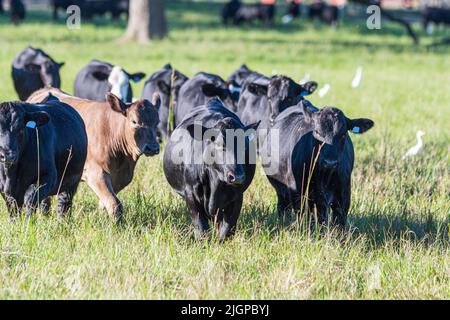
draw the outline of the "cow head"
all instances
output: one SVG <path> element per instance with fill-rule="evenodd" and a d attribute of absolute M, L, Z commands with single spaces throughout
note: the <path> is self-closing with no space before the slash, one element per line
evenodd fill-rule
<path fill-rule="evenodd" d="M 249 75 L 253 74 L 254 72 L 247 67 L 247 65 L 243 64 L 240 68 L 233 72 L 228 79 L 229 82 L 234 81 L 238 86 L 242 86 Z"/>
<path fill-rule="evenodd" d="M 234 110 L 237 108 L 238 96 L 234 95 L 230 90 L 230 85 L 234 85 L 229 83 L 218 84 L 214 83 L 204 83 L 201 88 L 204 95 L 208 97 L 219 97 L 229 109 Z"/>
<path fill-rule="evenodd" d="M 320 152 L 318 160 L 318 165 L 320 169 L 327 171 L 332 171 L 336 169 L 341 161 L 348 136 L 349 131 L 357 134 L 361 134 L 372 128 L 374 124 L 372 120 L 363 118 L 357 119 L 348 119 L 341 110 L 333 107 L 326 107 L 316 112 L 307 107 L 303 107 L 305 117 L 305 121 L 311 126 L 312 134 L 315 140 L 321 144 Z"/>
<path fill-rule="evenodd" d="M 125 103 L 112 93 L 107 93 L 106 98 L 112 109 L 126 117 L 125 131 L 126 143 L 128 147 L 134 155 L 139 156 L 143 154 L 147 156 L 152 156 L 158 154 L 160 150 L 159 144 L 157 141 L 157 126 L 159 122 L 158 110 L 160 106 L 161 102 L 159 95 L 155 94 L 152 101 L 144 100 L 139 100 L 132 103 Z"/>
<path fill-rule="evenodd" d="M 7 102 L 0 104 L 0 162 L 7 167 L 13 166 L 19 159 L 19 155 L 25 143 L 26 130 L 29 130 L 46 124 L 50 121 L 50 117 L 46 112 L 36 111 L 27 111 L 23 106 L 23 104 Z"/>
<path fill-rule="evenodd" d="M 259 123 L 243 127 L 240 122 L 230 117 L 220 120 L 214 125 L 210 127 L 205 127 L 200 124 L 196 123 L 189 125 L 187 129 L 192 138 L 203 142 L 203 160 L 213 173 L 212 175 L 217 178 L 221 182 L 231 185 L 239 186 L 245 183 L 246 179 L 245 168 L 244 166 L 246 162 L 245 153 L 249 143 L 253 138 Z"/>
<path fill-rule="evenodd" d="M 161 99 L 161 105 L 167 108 L 169 107 L 171 97 L 173 100 L 174 104 L 176 104 L 178 96 L 179 91 L 181 87 L 188 79 L 186 76 L 177 70 L 174 70 L 170 64 L 167 64 L 158 72 L 153 75 L 147 82 L 153 82 L 153 86 L 155 85 L 153 92 L 159 92 Z M 173 79 L 171 78 L 173 74 Z"/>
<path fill-rule="evenodd" d="M 248 86 L 248 91 L 255 95 L 267 97 L 270 110 L 270 118 L 271 122 L 284 110 L 289 107 L 297 104 L 306 96 L 314 92 L 317 87 L 317 83 L 313 81 L 302 84 L 301 85 L 296 83 L 290 78 L 283 76 L 274 76 L 268 85 L 264 85 L 255 83 L 250 83 Z"/>
<path fill-rule="evenodd" d="M 130 74 L 123 69 L 119 66 L 115 66 L 111 68 L 108 64 L 96 66 L 96 69 L 92 72 L 92 76 L 99 81 L 107 81 L 111 88 L 109 91 L 118 97 L 125 102 L 130 102 L 131 97 L 128 96 L 131 86 L 130 81 L 137 83 L 145 77 L 145 73 L 140 72 L 138 73 Z"/>
<path fill-rule="evenodd" d="M 59 88 L 61 84 L 60 73 L 59 74 L 60 68 L 66 63 L 57 63 L 48 58 L 47 58 L 38 63 L 31 62 L 25 65 L 25 69 L 30 72 L 39 76 L 44 86 L 50 86 L 55 88 Z"/>

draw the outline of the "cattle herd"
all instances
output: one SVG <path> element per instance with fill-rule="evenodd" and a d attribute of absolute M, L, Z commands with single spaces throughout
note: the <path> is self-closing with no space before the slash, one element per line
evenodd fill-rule
<path fill-rule="evenodd" d="M 317 82 L 297 83 L 288 77 L 280 75 L 268 77 L 242 65 L 225 80 L 217 75 L 201 72 L 189 78 L 168 64 L 146 79 L 141 99 L 133 98 L 130 81 L 138 82 L 145 77 L 144 73 L 129 73 L 121 67 L 94 59 L 80 70 L 75 79 L 73 96 L 60 90 L 60 70 L 62 66 L 42 50 L 28 47 L 17 55 L 12 64 L 12 77 L 20 102 L 5 102 L 0 104 L 0 189 L 10 214 L 14 218 L 24 209 L 29 216 L 38 209 L 45 213 L 50 211 L 50 196 L 57 196 L 57 214 L 62 216 L 70 209 L 79 181 L 85 181 L 98 197 L 100 207 L 105 209 L 114 220 L 123 220 L 124 208 L 117 194 L 132 182 L 135 167 L 141 155 L 152 156 L 160 153 L 160 143 L 164 142 L 163 170 L 168 183 L 186 202 L 197 236 L 203 236 L 212 221 L 218 230 L 218 238 L 222 240 L 234 234 L 243 202 L 243 195 L 253 179 L 258 154 L 268 179 L 278 196 L 278 213 L 281 219 L 291 214 L 310 213 L 312 224 L 329 224 L 345 227 L 351 194 L 351 177 L 354 161 L 354 150 L 349 133 L 362 134 L 375 124 L 369 119 L 350 119 L 336 107 L 317 108 L 305 98 L 317 89 Z"/>

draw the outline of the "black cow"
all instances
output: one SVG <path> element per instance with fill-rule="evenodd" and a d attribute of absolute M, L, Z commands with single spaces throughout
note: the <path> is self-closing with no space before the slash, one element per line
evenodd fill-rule
<path fill-rule="evenodd" d="M 236 97 L 232 95 L 229 89 L 230 83 L 225 82 L 220 76 L 203 72 L 199 72 L 193 77 L 184 83 L 179 92 L 178 102 L 174 111 L 175 117 L 175 123 L 176 125 L 180 124 L 184 117 L 192 111 L 194 107 L 205 105 L 207 101 L 216 96 L 220 98 L 230 110 L 235 111 L 237 102 Z"/>
<path fill-rule="evenodd" d="M 10 3 L 10 14 L 11 20 L 14 24 L 18 24 L 23 20 L 25 19 L 26 13 L 26 9 L 24 3 L 20 0 L 11 0 Z"/>
<path fill-rule="evenodd" d="M 151 101 L 154 93 L 158 92 L 161 99 L 161 106 L 159 109 L 159 117 L 160 121 L 158 125 L 158 137 L 165 140 L 168 138 L 167 133 L 169 110 L 169 105 L 172 98 L 174 108 L 176 108 L 178 100 L 179 92 L 181 87 L 189 78 L 177 70 L 173 69 L 171 65 L 167 64 L 160 70 L 151 75 L 147 81 L 145 82 L 142 94 L 142 98 Z M 172 73 L 174 77 L 172 86 Z"/>
<path fill-rule="evenodd" d="M 427 6 L 422 13 L 423 19 L 423 26 L 425 30 L 430 30 L 429 28 L 431 23 L 439 24 L 450 25 L 450 9 L 446 8 L 432 7 Z"/>
<path fill-rule="evenodd" d="M 86 66 L 80 70 L 76 77 L 74 84 L 74 95 L 81 98 L 98 101 L 106 101 L 106 93 L 111 92 L 121 99 L 124 102 L 128 103 L 132 102 L 133 96 L 130 80 L 135 83 L 140 81 L 145 77 L 145 73 L 140 72 L 132 74 L 129 73 L 119 66 L 113 66 L 112 64 L 94 59 Z"/>
<path fill-rule="evenodd" d="M 338 7 L 330 5 L 321 0 L 314 3 L 309 6 L 309 18 L 312 20 L 316 19 L 316 18 L 327 24 L 334 26 L 336 27 L 339 16 L 339 11 Z"/>
<path fill-rule="evenodd" d="M 260 20 L 266 24 L 272 24 L 274 20 L 275 12 L 275 6 L 257 3 L 255 4 L 244 4 L 239 1 L 231 1 L 225 5 L 222 11 L 222 17 L 224 24 L 228 24 L 229 21 L 232 21 L 234 25 L 239 25 L 245 22 L 251 22 L 256 20 Z"/>
<path fill-rule="evenodd" d="M 364 133 L 374 125 L 374 121 L 367 119 L 348 119 L 341 110 L 333 107 L 326 107 L 322 109 L 311 109 L 300 102 L 297 107 L 288 109 L 283 112 L 275 119 L 274 124 L 260 152 L 263 165 L 270 182 L 275 189 L 278 197 L 278 212 L 281 218 L 292 209 L 299 214 L 306 206 L 317 218 L 317 222 L 321 224 L 328 222 L 328 210 L 332 210 L 333 214 L 330 220 L 334 224 L 345 226 L 351 199 L 351 177 L 354 161 L 354 151 L 352 142 L 348 134 L 349 131 L 358 134 Z M 277 130 L 278 136 L 282 141 L 278 140 L 273 133 Z"/>
<path fill-rule="evenodd" d="M 48 212 L 50 203 L 49 196 L 58 195 L 57 214 L 62 215 L 70 209 L 72 200 L 82 176 L 83 169 L 87 154 L 87 137 L 83 121 L 77 112 L 70 106 L 50 95 L 41 104 L 31 104 L 19 102 L 0 103 L 0 186 L 1 194 L 6 202 L 9 213 L 13 216 L 20 211 L 25 203 L 27 216 L 36 211 L 37 205 L 41 201 L 43 212 Z M 37 132 L 38 130 L 39 145 L 37 143 Z"/>
<path fill-rule="evenodd" d="M 244 87 L 240 97 L 238 105 L 239 115 L 241 119 L 245 124 L 261 121 L 259 129 L 269 129 L 273 121 L 281 112 L 289 107 L 294 106 L 306 96 L 314 92 L 317 87 L 317 83 L 313 81 L 301 85 L 286 76 L 275 76 L 271 78 L 261 76 Z"/>
<path fill-rule="evenodd" d="M 164 173 L 171 187 L 185 199 L 196 231 L 197 236 L 204 234 L 209 228 L 208 220 L 214 220 L 219 232 L 218 239 L 222 240 L 234 234 L 243 199 L 243 194 L 252 181 L 255 171 L 255 148 L 251 138 L 255 133 L 258 123 L 245 127 L 236 115 L 226 108 L 218 98 L 214 98 L 205 105 L 197 108 L 183 120 L 173 133 L 165 150 L 163 164 Z M 241 136 L 232 136 L 231 132 L 240 129 Z M 180 148 L 182 153 L 180 159 Z"/>
<path fill-rule="evenodd" d="M 80 9 L 83 18 L 90 19 L 94 16 L 99 15 L 103 15 L 109 12 L 114 19 L 118 19 L 122 13 L 128 14 L 128 0 L 52 0 L 53 12 L 53 19 L 58 19 L 58 10 L 60 9 L 67 10 L 68 6 L 74 5 L 78 6 Z"/>
<path fill-rule="evenodd" d="M 14 58 L 12 65 L 12 76 L 15 89 L 20 99 L 24 101 L 34 92 L 46 86 L 51 86 L 56 88 L 60 88 L 61 82 L 59 72 L 64 63 L 57 63 L 47 54 L 43 50 L 35 48 L 27 47 Z"/>

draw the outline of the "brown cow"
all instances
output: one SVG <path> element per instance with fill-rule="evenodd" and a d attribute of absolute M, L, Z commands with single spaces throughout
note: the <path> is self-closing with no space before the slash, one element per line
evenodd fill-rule
<path fill-rule="evenodd" d="M 111 93 L 106 94 L 106 102 L 92 101 L 71 96 L 55 88 L 44 88 L 31 95 L 27 102 L 39 103 L 48 96 L 49 92 L 78 111 L 85 123 L 88 139 L 88 153 L 82 178 L 98 196 L 100 200 L 100 207 L 106 208 L 109 214 L 119 220 L 123 217 L 123 208 L 117 194 L 131 182 L 137 161 L 141 155 L 152 156 L 159 153 L 160 148 L 156 138 L 157 126 L 159 121 L 158 110 L 160 103 L 160 99 L 158 95 L 153 96 L 153 102 L 142 100 L 127 104 Z"/>

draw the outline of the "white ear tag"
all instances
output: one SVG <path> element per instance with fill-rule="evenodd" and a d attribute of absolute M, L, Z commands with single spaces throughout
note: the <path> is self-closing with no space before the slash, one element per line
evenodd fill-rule
<path fill-rule="evenodd" d="M 35 129 L 36 127 L 36 122 L 34 121 L 28 121 L 26 125 L 27 128 Z"/>
<path fill-rule="evenodd" d="M 352 132 L 355 133 L 359 133 L 360 131 L 360 127 L 356 126 L 354 128 L 353 126 Z"/>

